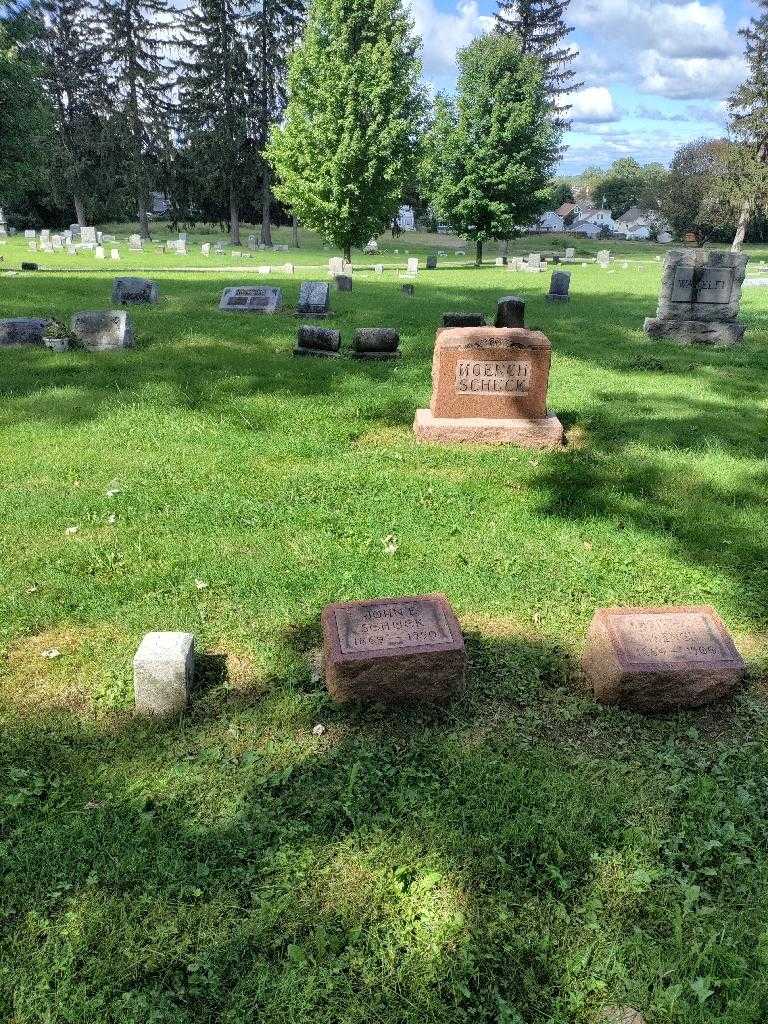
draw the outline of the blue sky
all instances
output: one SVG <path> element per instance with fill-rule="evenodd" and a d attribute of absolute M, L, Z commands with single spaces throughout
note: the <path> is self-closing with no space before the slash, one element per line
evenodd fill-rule
<path fill-rule="evenodd" d="M 724 100 L 744 76 L 742 41 L 736 32 L 758 9 L 750 0 L 571 0 L 568 23 L 576 27 L 570 38 L 578 56 L 575 67 L 585 86 L 573 97 L 573 126 L 566 139 L 568 147 L 560 171 L 575 174 L 588 165 L 606 166 L 619 157 L 631 155 L 641 162 L 668 162 L 679 145 L 694 138 L 719 136 L 725 129 Z M 489 28 L 496 0 L 407 0 L 424 43 L 424 78 L 436 88 L 452 88 L 455 83 L 455 50 Z"/>

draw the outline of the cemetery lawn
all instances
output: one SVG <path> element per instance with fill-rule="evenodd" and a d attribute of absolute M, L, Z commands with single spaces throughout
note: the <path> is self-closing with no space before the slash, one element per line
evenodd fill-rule
<path fill-rule="evenodd" d="M 162 301 L 154 308 L 131 307 L 138 348 L 120 353 L 0 350 L 0 488 L 3 516 L 0 634 L 0 1020 L 15 1024 L 241 1024 L 560 1024 L 596 1021 L 607 1006 L 634 1006 L 653 1024 L 758 1024 L 768 1019 L 768 291 L 744 289 L 745 345 L 729 352 L 686 349 L 644 338 L 642 318 L 655 312 L 660 273 L 649 248 L 646 263 L 608 271 L 573 265 L 570 305 L 545 304 L 549 277 L 459 266 L 419 272 L 414 298 L 403 296 L 395 273 L 356 275 L 352 294 L 332 292 L 333 320 L 348 344 L 355 326 L 398 326 L 404 358 L 391 364 L 291 358 L 297 322 L 291 315 L 302 277 L 151 263 Z M 416 445 L 411 430 L 414 410 L 429 404 L 433 335 L 444 311 L 493 311 L 500 295 L 525 296 L 528 321 L 554 342 L 549 404 L 567 426 L 568 446 L 558 453 Z M 729 703 L 685 714 L 647 718 L 595 705 L 576 671 L 586 631 L 597 606 L 712 603 L 750 665 L 750 684 Z M 322 607 L 332 601 L 435 592 L 445 592 L 464 627 L 471 667 L 466 692 L 442 710 L 335 706 L 313 668 Z M 153 724 L 132 718 L 131 658 L 144 632 L 159 629 L 192 630 L 199 652 L 192 709 L 179 720 Z M 66 321 L 75 310 L 107 308 L 112 277 L 130 267 L 78 257 L 57 269 L 0 277 L 0 316 L 44 314 Z M 286 310 L 273 318 L 218 313 L 219 292 L 237 280 L 283 286 Z M 0 249 L 6 267 L 28 258 L 23 242 Z M 303 250 L 319 266 L 329 252 Z"/>

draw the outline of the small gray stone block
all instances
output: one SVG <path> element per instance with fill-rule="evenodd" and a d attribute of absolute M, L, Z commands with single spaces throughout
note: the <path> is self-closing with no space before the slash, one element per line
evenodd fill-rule
<path fill-rule="evenodd" d="M 135 710 L 141 714 L 166 715 L 179 713 L 186 708 L 194 671 L 194 635 L 189 632 L 148 632 L 144 637 L 133 659 Z"/>
<path fill-rule="evenodd" d="M 137 277 L 119 277 L 114 280 L 112 292 L 112 302 L 116 304 L 141 303 L 157 303 L 159 296 L 159 290 L 157 284 L 148 279 Z"/>

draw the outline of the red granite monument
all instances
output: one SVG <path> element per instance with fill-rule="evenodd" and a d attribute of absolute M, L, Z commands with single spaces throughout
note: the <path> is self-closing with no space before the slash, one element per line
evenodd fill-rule
<path fill-rule="evenodd" d="M 551 355 L 551 342 L 543 333 L 523 328 L 468 327 L 438 330 L 432 368 L 433 391 L 430 408 L 417 410 L 413 429 L 421 442 L 511 444 L 533 448 L 558 447 L 563 441 L 563 428 L 558 418 L 547 411 L 547 394 Z"/>
<path fill-rule="evenodd" d="M 444 594 L 429 595 L 332 604 L 326 607 L 322 615 L 325 679 L 329 693 L 336 701 L 366 700 L 393 703 L 418 702 L 444 702 L 463 684 L 465 669 L 465 645 L 456 617 Z"/>
<path fill-rule="evenodd" d="M 599 609 L 592 619 L 581 664 L 598 701 L 646 712 L 657 712 L 697 706 L 726 697 L 744 680 L 746 667 L 727 629 L 714 608 L 706 606 L 647 607 Z"/>

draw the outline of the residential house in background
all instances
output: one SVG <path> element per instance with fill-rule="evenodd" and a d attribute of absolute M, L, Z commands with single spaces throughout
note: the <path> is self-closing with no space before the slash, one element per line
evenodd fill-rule
<path fill-rule="evenodd" d="M 661 214 L 655 210 L 635 206 L 630 208 L 617 219 L 615 232 L 625 235 L 627 239 L 649 239 L 654 229 L 657 234 L 670 234 L 670 227 Z"/>

